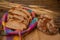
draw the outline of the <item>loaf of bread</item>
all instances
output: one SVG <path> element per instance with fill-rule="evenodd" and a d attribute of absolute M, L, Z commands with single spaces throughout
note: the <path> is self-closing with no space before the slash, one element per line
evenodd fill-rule
<path fill-rule="evenodd" d="M 48 34 L 56 34 L 58 32 L 58 28 L 56 26 L 56 24 L 55 26 L 52 18 L 51 18 L 47 15 L 42 15 L 44 16 L 40 15 L 38 22 L 37 27 L 39 30 Z"/>
<path fill-rule="evenodd" d="M 16 6 L 13 10 L 13 8 L 8 11 L 8 16 L 7 20 L 8 20 L 6 23 L 6 27 L 13 29 L 17 29 L 22 30 L 27 28 L 30 21 L 31 21 L 30 18 L 32 19 L 31 14 L 26 10 L 22 8 L 21 7 L 19 11 L 17 7 Z"/>

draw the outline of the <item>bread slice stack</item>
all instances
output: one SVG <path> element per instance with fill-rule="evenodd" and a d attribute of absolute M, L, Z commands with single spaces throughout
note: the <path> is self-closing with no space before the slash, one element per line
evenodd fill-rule
<path fill-rule="evenodd" d="M 27 28 L 29 23 L 30 22 L 32 18 L 30 13 L 26 10 L 22 8 L 16 7 L 11 8 L 8 12 L 8 16 L 7 20 L 8 20 L 6 23 L 6 27 L 13 29 L 16 29 L 23 30 Z"/>

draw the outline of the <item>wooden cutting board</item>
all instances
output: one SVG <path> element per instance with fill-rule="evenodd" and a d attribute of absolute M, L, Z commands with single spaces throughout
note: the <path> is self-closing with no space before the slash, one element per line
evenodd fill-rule
<path fill-rule="evenodd" d="M 54 35 L 48 35 L 41 32 L 36 29 L 37 30 L 35 30 L 28 35 L 24 37 L 24 40 L 60 40 L 60 34 Z"/>

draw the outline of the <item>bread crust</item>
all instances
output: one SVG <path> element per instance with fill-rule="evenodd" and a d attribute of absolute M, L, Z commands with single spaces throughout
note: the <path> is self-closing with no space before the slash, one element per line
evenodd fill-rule
<path fill-rule="evenodd" d="M 17 29 L 22 30 L 27 28 L 29 23 L 31 20 L 29 20 L 33 18 L 32 17 L 30 13 L 26 10 L 22 8 L 19 9 L 18 7 L 15 7 L 11 8 L 8 12 L 8 19 L 7 17 L 8 21 L 6 23 L 6 27 L 13 29 Z"/>

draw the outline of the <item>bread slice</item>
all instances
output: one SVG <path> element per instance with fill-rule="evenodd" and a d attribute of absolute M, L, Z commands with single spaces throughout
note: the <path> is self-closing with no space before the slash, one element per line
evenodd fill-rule
<path fill-rule="evenodd" d="M 22 23 L 18 23 L 17 21 L 9 21 L 6 23 L 6 27 L 13 29 L 17 29 L 21 30 L 26 29 L 26 25 Z"/>

